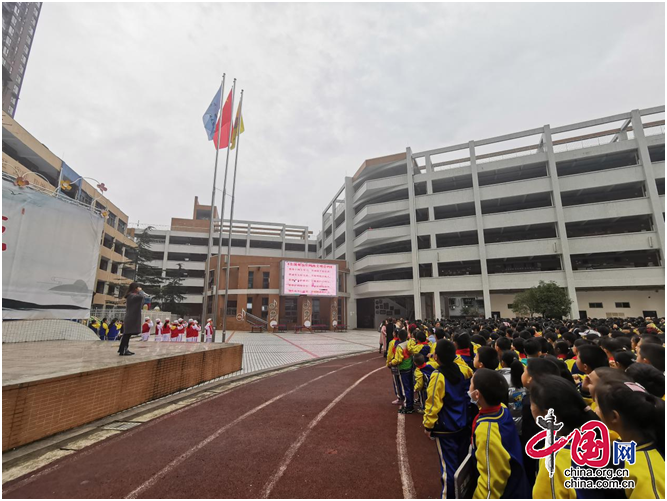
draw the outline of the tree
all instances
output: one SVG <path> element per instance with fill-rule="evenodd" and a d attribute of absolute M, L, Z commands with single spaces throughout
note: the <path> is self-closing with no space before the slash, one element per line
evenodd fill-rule
<path fill-rule="evenodd" d="M 185 297 L 185 287 L 183 284 L 183 272 L 182 265 L 178 264 L 178 273 L 173 277 L 163 286 L 159 290 L 159 291 L 155 297 L 161 304 L 161 310 L 180 315 L 185 314 L 185 308 L 181 304 Z"/>
<path fill-rule="evenodd" d="M 135 266 L 135 276 L 134 280 L 140 284 L 147 294 L 153 296 L 157 296 L 164 281 L 161 268 L 156 267 L 149 264 L 153 259 L 151 248 L 156 239 L 150 232 L 155 228 L 148 225 L 141 234 L 135 234 L 135 241 L 137 246 L 133 251 L 133 256 L 132 261 Z"/>
<path fill-rule="evenodd" d="M 569 315 L 572 301 L 569 297 L 566 289 L 559 287 L 554 281 L 548 282 L 540 281 L 538 286 L 527 290 L 520 293 L 515 296 L 512 307 L 513 312 L 521 316 L 540 314 L 542 317 L 559 318 Z"/>
<path fill-rule="evenodd" d="M 462 311 L 461 309 L 461 314 L 466 317 L 476 317 L 480 316 L 480 313 L 478 309 L 473 306 L 463 306 Z"/>

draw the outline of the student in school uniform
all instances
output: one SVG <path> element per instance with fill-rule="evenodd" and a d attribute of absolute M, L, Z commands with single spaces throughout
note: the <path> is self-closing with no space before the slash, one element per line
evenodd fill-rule
<path fill-rule="evenodd" d="M 454 479 L 455 473 L 467 455 L 470 442 L 470 437 L 466 430 L 467 418 L 467 405 L 470 400 L 467 391 L 472 371 L 468 366 L 456 363 L 456 347 L 452 342 L 442 339 L 437 344 L 434 359 L 439 366 L 431 375 L 427 389 L 426 405 L 423 420 L 423 424 L 426 435 L 435 440 L 440 461 L 441 475 L 441 482 L 443 487 L 442 498 L 454 498 L 455 494 Z"/>
<path fill-rule="evenodd" d="M 635 480 L 635 487 L 624 490 L 627 499 L 665 499 L 665 463 L 664 459 L 665 429 L 665 406 L 661 399 L 648 393 L 642 386 L 634 382 L 624 382 L 614 381 L 609 383 L 605 383 L 596 388 L 597 414 L 610 430 L 615 432 L 622 437 L 623 442 L 636 442 L 635 460 L 632 465 L 627 459 L 622 466 L 630 472 L 627 480 Z"/>
<path fill-rule="evenodd" d="M 142 325 L 141 338 L 142 336 L 142 342 L 145 342 L 149 340 L 151 328 L 153 327 L 153 323 L 149 317 L 145 317 L 145 321 Z"/>
<path fill-rule="evenodd" d="M 170 335 L 170 342 L 178 342 L 179 335 L 180 331 L 180 325 L 177 323 L 179 322 L 175 322 L 170 325 L 171 332 Z"/>
<path fill-rule="evenodd" d="M 413 357 L 413 360 L 415 368 L 414 372 L 415 386 L 414 391 L 415 395 L 419 395 L 419 404 L 417 412 L 423 415 L 427 396 L 427 390 L 431 375 L 437 368 L 437 364 L 429 363 L 423 354 L 419 353 Z"/>
<path fill-rule="evenodd" d="M 412 355 L 409 350 L 408 345 L 408 335 L 406 331 L 402 329 L 398 331 L 398 344 L 394 345 L 395 351 L 394 356 L 390 364 L 393 367 L 397 368 L 399 372 L 399 379 L 401 391 L 404 396 L 404 401 L 403 406 L 399 409 L 399 413 L 408 414 L 414 413 L 414 392 L 413 369 Z"/>
<path fill-rule="evenodd" d="M 509 388 L 505 379 L 498 371 L 480 367 L 473 376 L 469 390 L 470 399 L 477 404 L 480 410 L 473 423 L 473 432 L 472 441 L 478 476 L 476 489 L 473 495 L 473 499 L 498 499 L 505 498 L 523 499 L 528 497 L 527 483 L 522 458 L 523 449 L 512 417 L 505 403 L 507 401 Z"/>
<path fill-rule="evenodd" d="M 172 334 L 172 326 L 169 321 L 170 320 L 166 319 L 163 325 L 162 330 L 162 341 L 165 342 L 171 342 Z"/>
<path fill-rule="evenodd" d="M 391 370 L 393 386 L 396 397 L 392 404 L 402 406 L 405 398 L 401 388 L 400 376 L 398 368 L 392 365 L 392 363 L 396 350 L 396 344 L 399 340 L 398 335 L 398 329 L 393 329 L 393 338 L 389 343 L 387 348 L 386 363 L 387 367 Z"/>

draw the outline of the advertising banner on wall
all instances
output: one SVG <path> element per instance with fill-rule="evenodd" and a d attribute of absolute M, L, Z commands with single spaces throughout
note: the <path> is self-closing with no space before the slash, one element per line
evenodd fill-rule
<path fill-rule="evenodd" d="M 95 280 L 104 221 L 102 217 L 83 207 L 28 188 L 19 188 L 3 178 L 2 192 L 2 320 L 19 319 L 88 319 Z"/>

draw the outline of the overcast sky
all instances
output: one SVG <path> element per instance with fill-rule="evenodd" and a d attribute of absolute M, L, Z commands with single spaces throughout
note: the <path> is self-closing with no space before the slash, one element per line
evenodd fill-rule
<path fill-rule="evenodd" d="M 15 119 L 82 176 L 90 176 L 106 183 L 109 198 L 136 222 L 168 225 L 171 217 L 191 217 L 194 195 L 209 204 L 215 151 L 203 128 L 202 117 L 220 83 L 222 72 L 237 79 L 245 94 L 243 110 L 246 131 L 241 138 L 235 217 L 241 219 L 308 225 L 317 233 L 321 225 L 321 212 L 348 175 L 353 175 L 365 159 L 402 152 L 409 146 L 418 151 L 550 124 L 554 126 L 665 104 L 665 4 L 185 4 L 43 4 Z"/>

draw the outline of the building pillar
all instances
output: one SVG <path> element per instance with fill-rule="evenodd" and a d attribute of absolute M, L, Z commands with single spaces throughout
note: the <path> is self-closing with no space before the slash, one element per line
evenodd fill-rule
<path fill-rule="evenodd" d="M 355 274 L 354 272 L 356 257 L 354 250 L 354 217 L 353 200 L 354 196 L 353 179 L 350 177 L 346 177 L 344 190 L 345 194 L 345 236 L 346 260 L 349 270 L 347 277 L 346 290 L 350 295 L 346 302 L 347 312 L 344 316 L 347 317 L 347 328 L 352 329 L 357 329 L 357 308 L 355 292 Z"/>
<path fill-rule="evenodd" d="M 247 228 L 246 237 L 246 241 L 245 254 L 249 256 L 250 242 L 251 224 L 248 224 Z M 230 222 L 230 226 L 232 224 L 231 220 Z M 230 232 L 230 236 L 232 234 L 231 230 Z"/>
<path fill-rule="evenodd" d="M 662 215 L 662 206 L 656 184 L 655 175 L 650 158 L 648 147 L 639 110 L 634 110 L 631 112 L 633 132 L 637 143 L 640 160 L 642 164 L 649 200 L 651 206 L 655 229 L 658 234 L 660 258 L 662 266 L 665 266 L 665 251 L 664 247 L 665 243 L 665 222 Z"/>
<path fill-rule="evenodd" d="M 304 236 L 304 241 L 305 245 L 304 249 L 304 257 L 308 259 L 309 253 L 308 245 L 309 247 L 308 231 L 308 227 L 305 227 Z"/>
<path fill-rule="evenodd" d="M 334 199 L 332 206 L 332 259 L 336 258 L 336 217 L 337 199 Z"/>
<path fill-rule="evenodd" d="M 436 291 L 432 294 L 434 294 L 434 300 L 433 304 L 434 310 L 434 320 L 442 317 L 440 291 Z"/>
<path fill-rule="evenodd" d="M 491 318 L 491 304 L 488 271 L 486 256 L 484 231 L 483 216 L 481 208 L 481 199 L 476 160 L 475 145 L 474 141 L 470 141 L 469 146 L 470 164 L 471 164 L 473 188 L 475 211 L 476 223 L 478 238 L 478 244 L 480 259 L 482 282 L 482 287 L 484 306 L 484 318 Z"/>
<path fill-rule="evenodd" d="M 286 246 L 286 225 L 283 225 L 281 231 L 281 254 L 283 258 L 285 256 Z"/>
<path fill-rule="evenodd" d="M 410 234 L 411 237 L 413 288 L 415 319 L 421 319 L 422 316 L 419 268 L 419 254 L 417 232 L 416 211 L 414 181 L 414 162 L 412 156 L 412 151 L 409 146 L 406 150 L 406 160 L 407 180 L 409 200 Z"/>
<path fill-rule="evenodd" d="M 562 203 L 552 138 L 549 124 L 545 125 L 543 134 L 544 144 L 547 156 L 548 170 L 551 181 L 552 189 L 552 195 L 556 212 L 558 233 L 561 250 L 561 258 L 566 277 L 566 284 L 569 296 L 572 301 L 570 315 L 572 319 L 579 319 L 579 309 L 572 266 L 563 208 Z M 557 253 L 557 248 L 553 250 Z"/>
<path fill-rule="evenodd" d="M 162 265 L 162 276 L 166 278 L 166 272 L 168 264 L 168 251 L 171 231 L 167 231 L 165 238 L 164 251 Z M 206 283 L 207 277 L 204 277 L 204 287 L 206 287 Z"/>

